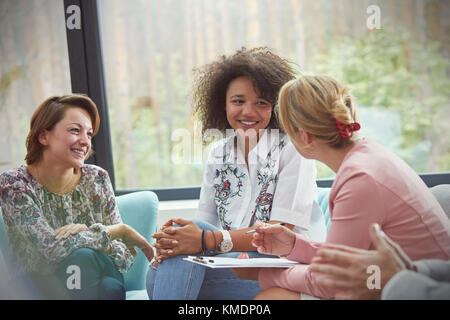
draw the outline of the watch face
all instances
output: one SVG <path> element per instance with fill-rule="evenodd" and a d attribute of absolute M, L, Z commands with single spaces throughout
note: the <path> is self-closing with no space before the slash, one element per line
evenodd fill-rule
<path fill-rule="evenodd" d="M 233 246 L 233 243 L 230 241 L 225 241 L 221 243 L 220 247 L 222 252 L 227 252 L 231 250 Z"/>

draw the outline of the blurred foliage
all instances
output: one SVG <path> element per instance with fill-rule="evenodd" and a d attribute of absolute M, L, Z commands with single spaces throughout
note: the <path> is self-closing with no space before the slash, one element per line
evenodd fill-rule
<path fill-rule="evenodd" d="M 171 187 L 193 186 L 200 185 L 203 171 L 202 164 L 187 162 L 183 164 L 174 164 L 171 159 L 173 147 L 180 142 L 172 140 L 172 131 L 181 128 L 186 128 L 192 133 L 185 138 L 193 139 L 191 119 L 191 111 L 188 96 L 190 86 L 186 84 L 183 74 L 178 71 L 183 61 L 178 53 L 174 53 L 169 56 L 156 55 L 156 64 L 166 65 L 165 72 L 158 72 L 156 76 L 159 86 L 153 97 L 140 97 L 131 103 L 131 131 L 130 135 L 124 135 L 122 130 L 116 130 L 112 131 L 114 142 L 113 154 L 116 179 L 118 188 L 125 188 L 130 185 L 134 185 L 134 188 L 149 188 L 149 180 L 153 186 L 158 186 L 158 188 Z M 135 166 L 130 166 L 129 160 L 126 156 L 127 151 L 133 154 Z M 138 173 L 137 181 L 129 182 L 132 172 Z M 117 108 L 111 108 L 111 119 L 118 119 L 115 114 Z M 133 147 L 126 145 L 133 141 Z M 119 117 L 119 122 L 127 120 Z M 113 127 L 120 124 L 112 123 Z M 191 161 L 193 156 L 191 151 Z"/>
<path fill-rule="evenodd" d="M 312 57 L 310 70 L 314 73 L 325 73 L 350 86 L 360 108 L 360 116 L 363 127 L 360 134 L 378 141 L 400 156 L 418 172 L 450 170 L 450 156 L 449 143 L 445 140 L 450 134 L 443 119 L 449 119 L 447 114 L 450 84 L 447 74 L 449 62 L 440 52 L 440 45 L 434 42 L 420 43 L 404 32 L 383 29 L 370 32 L 358 40 L 343 37 L 333 39 L 326 52 L 319 53 Z M 150 180 L 152 186 L 164 187 L 201 185 L 203 165 L 194 159 L 194 128 L 189 96 L 191 85 L 180 71 L 184 61 L 178 52 L 167 55 L 157 54 L 155 63 L 165 65 L 164 72 L 159 71 L 156 75 L 158 90 L 151 96 L 140 97 L 130 102 L 131 114 L 131 133 L 124 135 L 122 130 L 113 131 L 115 144 L 114 157 L 117 183 L 119 188 L 133 185 L 137 188 L 148 188 Z M 172 162 L 172 151 L 181 141 L 172 139 L 172 133 L 179 128 L 189 129 L 191 142 L 190 161 L 181 164 Z M 317 162 L 318 178 L 331 178 L 336 175 L 322 163 Z M 133 172 L 138 174 L 134 181 L 129 180 Z M 118 118 L 114 114 L 116 108 L 111 108 L 113 120 Z M 127 153 L 132 153 L 133 161 L 131 165 Z M 113 122 L 112 126 L 125 125 Z M 119 117 L 119 121 L 128 121 Z"/>
<path fill-rule="evenodd" d="M 316 55 L 313 59 L 312 68 L 313 72 L 327 74 L 352 87 L 352 92 L 359 106 L 363 106 L 375 110 L 391 110 L 393 115 L 399 115 L 401 126 L 400 142 L 393 151 L 399 155 L 417 171 L 450 171 L 450 148 L 448 138 L 450 134 L 442 116 L 448 116 L 450 89 L 448 73 L 449 61 L 442 55 L 439 43 L 433 42 L 420 43 L 404 31 L 381 29 L 370 32 L 360 40 L 356 40 L 344 37 L 334 39 L 325 53 Z M 377 130 L 377 126 L 382 125 L 383 117 L 379 120 L 366 125 L 375 125 L 372 138 L 378 141 L 383 132 Z M 440 149 L 434 152 L 437 156 L 430 158 L 431 147 Z M 327 171 L 322 168 L 319 176 L 326 176 Z"/>
<path fill-rule="evenodd" d="M 24 67 L 22 66 L 14 65 L 7 70 L 7 71 L 0 75 L 0 103 L 0 112 L 2 107 L 4 97 L 6 97 L 6 92 L 13 82 L 17 80 L 22 76 L 24 71 Z"/>
<path fill-rule="evenodd" d="M 14 65 L 6 72 L 0 76 L 0 95 L 5 95 L 5 93 L 8 88 L 11 84 L 12 82 L 18 79 L 22 76 L 23 72 L 23 67 L 21 66 Z"/>

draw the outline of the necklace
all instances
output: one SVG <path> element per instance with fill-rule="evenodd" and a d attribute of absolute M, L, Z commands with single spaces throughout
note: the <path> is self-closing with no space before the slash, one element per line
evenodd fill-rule
<path fill-rule="evenodd" d="M 77 174 L 73 174 L 67 183 L 59 190 L 56 192 L 52 187 L 52 190 L 46 186 L 41 178 L 40 173 L 38 167 L 35 167 L 34 171 L 36 172 L 38 182 L 40 183 L 50 191 L 56 193 L 60 194 L 64 194 L 68 192 L 72 189 L 75 184 L 75 183 L 77 180 Z"/>

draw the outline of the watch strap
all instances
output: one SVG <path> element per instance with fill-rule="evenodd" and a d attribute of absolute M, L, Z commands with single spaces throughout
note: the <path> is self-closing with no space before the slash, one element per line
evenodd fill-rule
<path fill-rule="evenodd" d="M 220 230 L 222 234 L 223 240 L 222 238 L 222 243 L 220 245 L 220 252 L 228 252 L 232 249 L 232 242 L 230 234 L 227 230 Z M 231 248 L 229 250 L 225 250 L 225 251 L 222 249 L 224 243 L 228 243 L 226 242 L 231 243 Z"/>

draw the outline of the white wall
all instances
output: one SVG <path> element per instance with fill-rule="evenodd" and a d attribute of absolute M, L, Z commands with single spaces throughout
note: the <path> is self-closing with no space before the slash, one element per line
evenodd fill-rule
<path fill-rule="evenodd" d="M 158 228 L 164 224 L 168 220 L 172 218 L 180 218 L 189 219 L 193 218 L 197 209 L 199 199 L 194 200 L 187 200 L 165 201 L 159 201 L 159 211 L 157 220 L 157 224 Z"/>

